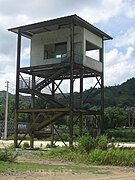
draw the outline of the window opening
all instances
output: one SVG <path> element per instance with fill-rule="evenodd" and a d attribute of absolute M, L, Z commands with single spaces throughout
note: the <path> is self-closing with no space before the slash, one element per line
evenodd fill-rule
<path fill-rule="evenodd" d="M 86 56 L 87 56 L 98 61 L 99 61 L 99 48 L 93 44 L 88 41 L 86 41 Z"/>
<path fill-rule="evenodd" d="M 59 43 L 55 44 L 55 57 L 58 58 L 62 58 L 66 57 L 67 51 L 67 43 L 65 42 L 61 43 Z"/>
<path fill-rule="evenodd" d="M 45 59 L 58 58 L 65 58 L 67 55 L 67 42 L 62 42 L 64 43 L 60 43 L 52 44 L 44 45 L 44 61 Z"/>
<path fill-rule="evenodd" d="M 44 59 L 50 59 L 55 57 L 55 48 L 54 44 L 46 44 L 48 45 L 44 45 Z"/>

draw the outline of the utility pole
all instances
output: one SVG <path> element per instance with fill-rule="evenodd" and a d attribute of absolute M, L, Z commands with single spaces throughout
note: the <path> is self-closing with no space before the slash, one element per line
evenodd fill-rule
<path fill-rule="evenodd" d="M 5 120 L 4 133 L 4 138 L 6 141 L 7 137 L 7 126 L 8 112 L 8 95 L 9 85 L 9 81 L 6 81 L 6 85 L 7 83 L 6 88 L 7 88 L 6 91 L 6 101 L 5 114 Z"/>

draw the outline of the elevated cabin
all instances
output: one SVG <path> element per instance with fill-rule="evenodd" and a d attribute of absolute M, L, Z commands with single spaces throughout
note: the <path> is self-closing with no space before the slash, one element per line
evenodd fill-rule
<path fill-rule="evenodd" d="M 70 52 L 71 48 L 70 39 L 70 29 L 68 28 L 62 28 L 64 29 L 59 29 L 41 33 L 33 35 L 31 39 L 31 55 L 30 64 L 31 66 L 35 66 L 53 64 L 68 62 L 70 62 Z M 91 68 L 97 71 L 102 72 L 102 64 L 99 60 L 99 49 L 102 48 L 102 38 L 90 31 L 89 31 L 85 28 L 78 26 L 76 26 L 74 30 L 74 62 Z M 97 50 L 97 59 L 92 58 L 88 55 L 87 51 Z"/>
<path fill-rule="evenodd" d="M 72 16 L 63 17 L 46 21 L 10 29 L 8 30 L 18 34 L 17 51 L 17 62 L 16 85 L 15 117 L 15 137 L 14 141 L 15 147 L 19 146 L 23 139 L 18 143 L 18 134 L 23 132 L 18 130 L 19 118 L 19 114 L 24 113 L 28 116 L 28 129 L 23 131 L 25 137 L 28 133 L 30 136 L 30 146 L 33 147 L 34 135 L 39 134 L 46 127 L 51 125 L 53 127 L 54 123 L 62 118 L 65 119 L 69 119 L 69 145 L 73 146 L 74 128 L 74 122 L 78 119 L 79 129 L 79 136 L 83 134 L 84 115 L 95 117 L 96 121 L 98 120 L 99 129 L 102 129 L 103 125 L 104 103 L 104 76 L 103 67 L 104 61 L 103 57 L 104 49 L 104 40 L 112 39 L 112 37 L 97 28 L 76 15 L 70 15 Z M 101 103 L 97 110 L 89 109 L 85 109 L 83 105 L 86 101 L 87 97 L 83 98 L 84 82 L 85 78 L 89 79 L 93 78 L 97 81 L 94 87 L 95 88 L 97 84 L 100 86 L 100 91 Z M 26 67 L 21 67 L 21 37 L 23 36 L 29 38 L 31 43 L 30 58 L 30 66 Z M 24 107 L 20 106 L 20 93 L 31 94 L 31 107 Z M 79 93 L 78 98 L 75 103 L 74 97 L 75 87 L 75 80 L 79 78 Z M 62 84 L 66 79 L 69 86 L 68 96 L 65 96 Z M 43 105 L 36 103 L 37 97 L 45 102 Z M 44 90 L 45 88 L 51 91 L 47 94 Z M 57 97 L 58 93 L 61 94 L 62 99 Z M 25 78 L 27 74 L 29 78 Z M 35 80 L 40 79 L 40 82 Z M 76 104 L 77 101 L 78 107 Z"/>
<path fill-rule="evenodd" d="M 55 64 L 61 63 L 70 62 L 71 52 L 73 50 L 73 62 L 83 65 L 99 72 L 102 72 L 102 64 L 99 50 L 103 48 L 103 41 L 113 38 L 95 27 L 76 15 L 71 15 L 73 16 L 69 16 L 51 20 L 33 24 L 28 25 L 10 29 L 9 30 L 16 33 L 20 31 L 22 35 L 31 39 L 30 65 L 31 66 L 35 66 Z M 72 44 L 71 42 L 71 23 L 74 23 L 73 31 Z M 92 56 L 94 53 L 94 57 Z"/>

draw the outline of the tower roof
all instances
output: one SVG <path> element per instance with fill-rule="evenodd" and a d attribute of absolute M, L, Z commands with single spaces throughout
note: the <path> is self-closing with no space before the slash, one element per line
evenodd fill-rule
<path fill-rule="evenodd" d="M 49 31 L 56 30 L 62 28 L 64 28 L 69 27 L 72 22 L 74 22 L 75 25 L 78 25 L 85 28 L 90 31 L 97 35 L 105 40 L 113 39 L 113 38 L 104 32 L 94 26 L 86 21 L 75 14 L 75 15 L 68 16 L 57 18 L 58 19 L 53 19 L 45 21 L 32 24 L 21 26 L 9 29 L 8 30 L 10 31 L 18 34 L 19 30 L 20 31 L 22 35 L 26 37 L 31 39 L 31 37 L 35 34 L 36 34 Z"/>

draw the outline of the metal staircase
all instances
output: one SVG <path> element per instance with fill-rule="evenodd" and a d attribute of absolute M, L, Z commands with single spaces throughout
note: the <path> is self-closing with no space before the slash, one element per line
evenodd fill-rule
<path fill-rule="evenodd" d="M 38 131 L 44 128 L 50 124 L 54 122 L 66 114 L 63 112 L 58 112 L 54 114 L 54 115 L 47 118 L 42 122 L 37 125 L 36 130 L 37 131 Z"/>
<path fill-rule="evenodd" d="M 60 69 L 56 72 L 50 76 L 39 83 L 35 86 L 35 89 L 39 91 L 40 91 L 51 83 L 59 77 L 64 74 L 66 74 L 64 73 L 68 70 L 65 68 L 61 68 L 63 69 Z"/>
<path fill-rule="evenodd" d="M 51 95 L 42 93 L 34 89 L 30 89 L 30 92 L 35 95 L 41 98 L 42 99 L 46 100 L 44 101 L 50 101 L 48 102 L 56 107 L 65 107 L 65 106 L 54 99 Z"/>

